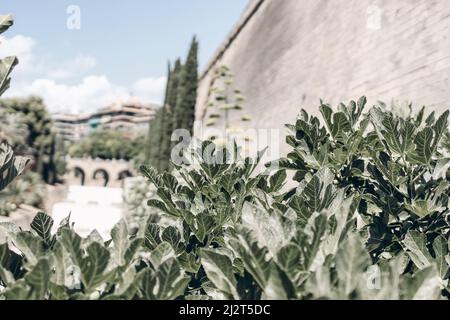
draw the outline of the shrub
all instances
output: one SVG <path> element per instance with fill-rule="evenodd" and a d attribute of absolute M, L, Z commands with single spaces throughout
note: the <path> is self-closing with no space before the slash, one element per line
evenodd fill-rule
<path fill-rule="evenodd" d="M 4 190 L 16 177 L 22 173 L 29 159 L 15 155 L 11 146 L 3 142 L 10 137 L 6 133 L 5 137 L 2 133 L 2 140 L 0 143 L 0 191 Z M 18 61 L 15 57 L 6 57 L 0 61 L 0 96 L 9 88 L 10 80 L 10 74 L 13 68 L 17 65 Z M 14 23 L 10 15 L 0 17 L 0 34 L 6 31 Z M 10 132 L 13 134 L 18 133 L 17 127 Z M 5 115 L 1 112 L 2 120 Z M 8 123 L 8 127 L 11 128 L 10 123 Z"/>
<path fill-rule="evenodd" d="M 144 223 L 151 217 L 154 217 L 154 222 L 159 221 L 159 211 L 156 209 L 147 205 L 147 200 L 150 198 L 156 197 L 156 190 L 143 176 L 139 176 L 135 177 L 126 178 L 123 192 L 123 200 L 125 207 L 125 211 L 126 219 L 131 229 L 132 228 L 137 228 Z"/>
<path fill-rule="evenodd" d="M 102 129 L 95 131 L 75 144 L 69 147 L 69 154 L 73 157 L 87 157 L 105 159 L 119 159 L 130 160 L 136 157 L 144 146 L 144 136 L 140 135 L 131 135 L 128 133 L 120 131 L 115 131 L 111 129 Z"/>
<path fill-rule="evenodd" d="M 20 179 L 17 179 L 7 186 L 2 192 L 0 199 L 0 216 L 7 216 L 23 204 L 32 206 L 42 208 L 44 204 L 44 200 L 47 192 L 47 187 L 38 174 L 27 170 L 21 177 Z"/>
<path fill-rule="evenodd" d="M 448 295 L 449 255 L 447 228 L 447 203 L 441 198 L 447 196 L 447 167 L 439 164 L 445 151 L 446 114 L 435 120 L 419 120 L 423 111 L 416 117 L 398 117 L 378 106 L 363 114 L 365 102 L 364 97 L 337 112 L 326 106 L 321 107 L 327 124 L 323 127 L 318 120 L 302 112 L 295 126 L 288 126 L 294 132 L 287 139 L 294 149 L 286 158 L 278 160 L 279 169 L 273 172 L 256 172 L 262 152 L 257 159 L 241 158 L 236 144 L 230 149 L 205 141 L 185 155 L 198 162 L 176 168 L 174 173 L 157 173 L 155 169 L 143 166 L 142 172 L 156 188 L 157 198 L 148 199 L 148 204 L 169 218 L 162 223 L 151 219 L 136 232 L 130 232 L 123 220 L 111 230 L 111 239 L 102 239 L 95 231 L 85 238 L 78 237 L 67 218 L 55 232 L 51 232 L 53 221 L 43 213 L 38 214 L 31 225 L 31 231 L 21 231 L 11 224 L 0 224 L 0 237 L 11 239 L 0 246 L 2 295 L 8 299 L 245 299 L 435 299 Z M 427 214 L 419 207 L 412 206 L 419 198 L 438 204 Z M 285 190 L 287 179 L 286 169 L 295 170 L 296 189 Z M 394 137 L 403 143 L 409 143 L 408 152 L 399 152 Z M 426 149 L 421 141 L 431 133 L 432 138 Z M 389 170 L 397 170 L 394 177 Z"/>
<path fill-rule="evenodd" d="M 60 177 L 64 172 L 60 170 L 58 163 L 65 163 L 61 153 L 57 148 L 58 147 L 55 134 L 52 128 L 52 121 L 49 113 L 41 98 L 35 97 L 30 97 L 26 98 L 13 98 L 0 100 L 0 108 L 7 114 L 15 116 L 16 120 L 26 128 L 25 132 L 16 132 L 23 134 L 24 141 L 23 145 L 16 137 L 12 142 L 15 151 L 27 156 L 34 158 L 35 165 L 33 166 L 33 170 L 40 174 L 42 178 L 46 183 L 53 184 L 58 182 Z"/>
<path fill-rule="evenodd" d="M 426 117 L 424 108 L 415 116 L 399 117 L 381 107 L 372 107 L 368 113 L 362 113 L 367 102 L 363 96 L 357 103 L 352 101 L 348 106 L 341 104 L 335 113 L 328 105 L 322 104 L 320 108 L 325 125 L 323 127 L 317 118 L 311 117 L 303 110 L 295 125 L 287 125 L 292 134 L 287 137 L 287 141 L 293 149 L 286 158 L 279 160 L 280 166 L 296 171 L 294 178 L 302 184 L 313 173 L 326 168 L 331 171 L 331 176 L 337 187 L 345 189 L 347 194 L 352 194 L 360 198 L 358 209 L 362 229 L 366 232 L 367 247 L 374 258 L 389 257 L 407 249 L 404 242 L 407 235 L 418 233 L 425 237 L 425 244 L 430 247 L 436 237 L 443 237 L 447 242 L 449 229 L 448 218 L 449 210 L 448 205 L 449 183 L 447 172 L 450 166 L 450 160 L 443 139 L 448 133 L 448 110 L 437 118 L 434 112 Z"/>

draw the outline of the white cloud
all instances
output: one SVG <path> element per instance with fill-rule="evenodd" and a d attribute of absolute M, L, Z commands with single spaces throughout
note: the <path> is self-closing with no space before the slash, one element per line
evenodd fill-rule
<path fill-rule="evenodd" d="M 31 95 L 37 95 L 43 98 L 46 104 L 51 112 L 61 112 L 84 113 L 92 112 L 113 102 L 120 100 L 127 100 L 132 95 L 141 98 L 143 102 L 150 102 L 161 103 L 161 97 L 163 96 L 166 78 L 144 78 L 137 81 L 131 87 L 132 91 L 126 87 L 113 84 L 105 75 L 92 75 L 84 78 L 80 83 L 73 85 L 69 85 L 60 83 L 53 79 L 46 79 L 44 78 L 35 80 L 29 84 L 13 84 L 4 96 L 13 97 Z"/>
<path fill-rule="evenodd" d="M 13 77 L 10 89 L 5 93 L 5 97 L 21 97 L 29 95 L 36 95 L 42 97 L 51 112 L 68 112 L 81 113 L 94 111 L 115 101 L 128 99 L 131 95 L 139 97 L 144 102 L 161 103 L 165 87 L 166 77 L 147 77 L 139 79 L 127 86 L 113 84 L 106 75 L 95 75 L 89 74 L 97 63 L 96 59 L 88 55 L 79 55 L 65 61 L 58 62 L 39 59 L 33 51 L 36 45 L 36 40 L 20 34 L 10 38 L 0 37 L 0 57 L 14 55 L 19 57 L 19 64 L 13 72 Z M 71 84 L 66 83 L 67 79 L 71 79 Z"/>
<path fill-rule="evenodd" d="M 31 73 L 37 70 L 37 65 L 34 60 L 33 49 L 36 45 L 36 41 L 29 37 L 21 35 L 17 35 L 11 38 L 0 37 L 0 57 L 13 56 L 19 57 L 19 64 L 14 71 L 17 73 Z"/>
<path fill-rule="evenodd" d="M 90 70 L 96 66 L 96 59 L 90 56 L 83 55 L 79 55 L 73 59 L 68 60 L 62 63 L 61 66 L 48 72 L 48 76 L 53 79 L 65 79 L 72 78 L 81 74 L 83 74 Z"/>
<path fill-rule="evenodd" d="M 137 96 L 141 97 L 147 101 L 155 102 L 160 103 L 164 93 L 166 84 L 166 77 L 159 77 L 157 78 L 147 77 L 138 80 L 133 84 L 132 89 L 133 89 L 132 93 Z"/>
<path fill-rule="evenodd" d="M 11 38 L 0 36 L 0 57 L 11 56 L 15 56 L 19 58 L 19 63 L 15 70 L 15 73 L 21 76 L 27 76 L 39 74 L 54 79 L 67 79 L 82 75 L 96 66 L 96 59 L 93 57 L 85 55 L 79 55 L 74 58 L 66 60 L 54 67 L 54 61 L 45 61 L 37 59 L 33 51 L 37 43 L 33 38 L 22 35 L 17 35 Z"/>

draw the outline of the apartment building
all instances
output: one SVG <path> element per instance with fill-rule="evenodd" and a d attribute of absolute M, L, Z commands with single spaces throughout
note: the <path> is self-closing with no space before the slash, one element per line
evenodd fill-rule
<path fill-rule="evenodd" d="M 105 129 L 120 130 L 128 132 L 145 132 L 150 121 L 154 117 L 155 109 L 159 107 L 154 104 L 143 104 L 136 98 L 124 102 L 118 101 L 91 114 L 83 114 L 79 115 L 71 114 L 53 114 L 53 120 L 57 135 L 61 137 L 64 141 L 77 141 L 97 129 Z"/>

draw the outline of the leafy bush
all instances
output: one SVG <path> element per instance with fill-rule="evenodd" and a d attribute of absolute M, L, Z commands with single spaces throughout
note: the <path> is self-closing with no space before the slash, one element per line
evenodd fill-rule
<path fill-rule="evenodd" d="M 28 163 L 29 159 L 22 157 L 14 155 L 12 148 L 9 145 L 1 143 L 0 146 L 0 191 L 4 190 L 16 177 L 22 173 L 25 168 L 26 164 Z"/>
<path fill-rule="evenodd" d="M 159 221 L 159 211 L 156 209 L 147 205 L 147 200 L 150 198 L 156 197 L 156 190 L 143 176 L 139 176 L 135 177 L 126 178 L 123 190 L 123 200 L 125 207 L 125 213 L 127 222 L 131 228 L 138 228 L 142 223 L 146 223 L 150 217 L 154 217 L 154 222 Z"/>
<path fill-rule="evenodd" d="M 148 199 L 148 204 L 169 218 L 163 223 L 151 219 L 135 233 L 130 231 L 123 220 L 111 231 L 111 239 L 102 239 L 95 231 L 85 238 L 78 237 L 67 219 L 52 233 L 52 219 L 40 212 L 31 225 L 31 231 L 23 231 L 10 224 L 0 224 L 0 237 L 10 240 L 0 246 L 2 295 L 8 299 L 316 299 L 438 299 L 448 295 L 449 256 L 447 219 L 448 209 L 445 201 L 448 166 L 438 164 L 445 153 L 446 114 L 435 120 L 420 121 L 421 111 L 417 117 L 400 118 L 378 106 L 363 114 L 365 102 L 363 98 L 336 113 L 323 104 L 321 108 L 327 125 L 322 127 L 318 120 L 302 112 L 295 126 L 288 126 L 295 133 L 286 138 L 294 150 L 287 157 L 278 161 L 281 168 L 274 172 L 256 172 L 262 151 L 257 159 L 241 158 L 236 144 L 230 149 L 219 147 L 209 140 L 185 153 L 192 164 L 176 168 L 174 174 L 158 174 L 155 169 L 143 166 L 142 172 L 156 188 L 157 198 Z M 287 175 L 285 169 L 295 170 L 296 189 L 286 190 Z M 438 204 L 426 215 L 421 206 L 412 206 L 421 199 Z M 394 137 L 403 143 L 411 141 L 406 153 L 396 151 Z M 431 142 L 422 154 L 422 141 L 430 132 L 432 136 Z M 395 134 L 387 134 L 392 121 Z M 388 174 L 398 166 L 397 175 Z M 407 136 L 402 132 L 409 127 Z"/>
<path fill-rule="evenodd" d="M 119 159 L 130 160 L 137 156 L 144 146 L 144 136 L 137 136 L 128 134 L 124 132 L 107 129 L 100 129 L 102 130 L 95 131 L 75 144 L 69 147 L 69 154 L 73 157 L 86 157 L 106 159 Z"/>
<path fill-rule="evenodd" d="M 44 200 L 47 193 L 47 187 L 38 174 L 27 170 L 21 177 L 20 179 L 17 179 L 7 186 L 2 192 L 0 199 L 0 216 L 7 216 L 12 212 L 18 209 L 23 204 L 39 208 L 43 208 L 44 204 Z"/>
<path fill-rule="evenodd" d="M 363 299 L 438 299 L 449 294 L 449 166 L 449 134 L 447 128 L 448 111 L 436 119 L 434 112 L 426 117 L 423 108 L 417 116 L 399 117 L 380 105 L 364 113 L 366 102 L 364 97 L 347 105 L 340 104 L 337 112 L 322 102 L 320 109 L 325 125 L 303 110 L 294 125 L 287 125 L 292 132 L 286 139 L 293 149 L 285 158 L 277 160 L 278 171 L 256 173 L 262 153 L 255 159 L 241 158 L 236 144 L 231 148 L 218 147 L 211 141 L 204 142 L 183 156 L 197 161 L 176 169 L 174 174 L 158 173 L 154 168 L 142 167 L 142 172 L 156 188 L 156 196 L 147 203 L 169 218 L 158 223 L 151 216 L 143 228 L 131 232 L 125 221 L 121 221 L 111 230 L 111 239 L 102 239 L 96 230 L 84 239 L 76 234 L 68 217 L 55 229 L 51 217 L 39 212 L 32 222 L 30 231 L 24 231 L 10 223 L 0 223 L 0 298 L 13 299 Z M 22 172 L 28 160 L 15 156 L 10 146 L 0 144 L 0 192 Z M 0 95 L 8 87 L 10 71 L 17 61 L 14 57 L 0 61 Z M 297 186 L 291 190 L 285 190 L 287 170 L 294 170 Z M 9 16 L 0 20 L 0 33 L 13 24 Z"/>
<path fill-rule="evenodd" d="M 295 125 L 288 126 L 292 133 L 286 140 L 294 149 L 286 158 L 279 160 L 280 166 L 297 171 L 294 178 L 302 184 L 306 177 L 323 168 L 328 168 L 337 187 L 345 189 L 347 194 L 352 194 L 360 198 L 358 209 L 363 227 L 367 235 L 367 248 L 375 258 L 392 256 L 405 249 L 403 242 L 408 232 L 419 232 L 425 236 L 427 245 L 431 244 L 436 237 L 443 236 L 447 240 L 449 228 L 448 219 L 449 210 L 448 205 L 449 183 L 447 172 L 450 166 L 450 159 L 443 143 L 443 137 L 448 134 L 448 111 L 436 118 L 434 112 L 425 117 L 424 107 L 417 116 L 399 117 L 381 107 L 372 107 L 368 113 L 362 113 L 367 102 L 363 96 L 357 103 L 353 102 L 346 106 L 341 104 L 338 112 L 333 112 L 329 105 L 322 104 L 320 108 L 325 123 L 323 127 L 317 118 L 311 117 L 303 110 Z"/>
<path fill-rule="evenodd" d="M 3 141 L 12 138 L 7 135 L 2 134 L 2 141 L 0 141 L 0 191 L 4 190 L 16 177 L 22 173 L 29 159 L 15 155 L 10 145 Z M 10 74 L 15 66 L 17 65 L 18 61 L 15 57 L 6 57 L 0 61 L 0 96 L 9 88 L 10 80 Z M 0 17 L 0 34 L 6 31 L 14 23 L 10 15 Z M 4 116 L 2 111 L 1 116 L 3 120 Z M 12 134 L 19 132 L 17 131 Z"/>
<path fill-rule="evenodd" d="M 26 130 L 23 134 L 23 142 L 15 138 L 12 145 L 15 151 L 19 154 L 33 158 L 35 163 L 32 168 L 35 172 L 39 173 L 45 182 L 51 184 L 57 183 L 64 172 L 60 170 L 58 163 L 64 163 L 63 156 L 58 148 L 55 134 L 53 130 L 51 117 L 42 99 L 40 98 L 31 96 L 26 98 L 13 98 L 0 100 L 0 108 L 4 113 L 15 116 L 15 120 L 22 124 Z"/>
<path fill-rule="evenodd" d="M 24 255 L 19 255 L 9 249 L 6 243 L 0 246 L 0 254 L 2 265 L 0 272 L 2 283 L 6 288 L 2 293 L 7 299 L 91 299 L 99 298 L 106 299 L 129 299 L 135 297 L 150 299 L 172 299 L 182 294 L 187 280 L 175 259 L 164 255 L 160 252 L 144 252 L 144 239 L 140 237 L 129 238 L 126 224 L 122 221 L 114 227 L 111 233 L 112 239 L 105 242 L 95 231 L 83 239 L 72 230 L 68 219 L 63 221 L 55 234 L 50 234 L 53 224 L 52 218 L 40 212 L 31 223 L 32 231 L 21 231 L 11 224 L 0 224 L 5 233 L 14 245 Z M 157 290 L 153 290 L 155 285 L 159 285 Z"/>
<path fill-rule="evenodd" d="M 10 223 L 0 223 L 0 297 L 8 299 L 313 299 L 321 298 L 348 299 L 436 299 L 449 295 L 449 229 L 448 208 L 449 134 L 447 130 L 448 111 L 436 119 L 434 113 L 424 118 L 424 108 L 415 116 L 400 117 L 380 106 L 363 113 L 367 101 L 364 97 L 347 105 L 340 104 L 337 112 L 323 102 L 320 107 L 325 126 L 303 109 L 295 125 L 287 125 L 292 133 L 286 139 L 293 149 L 287 157 L 276 161 L 279 171 L 256 173 L 262 153 L 254 160 L 240 157 L 237 145 L 228 150 L 208 140 L 184 155 L 198 163 L 176 168 L 175 174 L 159 173 L 153 168 L 142 166 L 142 172 L 156 188 L 157 199 L 148 199 L 148 205 L 157 209 L 170 218 L 158 223 L 151 216 L 145 226 L 130 232 L 125 221 L 120 222 L 111 230 L 111 239 L 103 239 L 95 230 L 85 239 L 76 234 L 68 217 L 54 231 L 52 218 L 41 212 L 32 221 L 30 231 L 24 231 Z M 22 172 L 28 160 L 14 156 L 11 146 L 0 144 L 0 191 Z M 0 62 L 0 94 L 8 87 L 10 71 L 17 62 L 15 58 L 7 58 Z M 295 171 L 296 188 L 285 191 L 286 169 Z M 7 17 L 1 20 L 0 32 L 5 31 L 13 22 Z"/>

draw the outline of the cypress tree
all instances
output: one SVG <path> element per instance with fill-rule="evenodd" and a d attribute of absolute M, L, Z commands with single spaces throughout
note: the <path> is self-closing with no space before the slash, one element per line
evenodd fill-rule
<path fill-rule="evenodd" d="M 160 171 L 168 170 L 170 166 L 171 146 L 172 148 L 171 137 L 173 130 L 180 128 L 187 129 L 192 134 L 195 117 L 195 108 L 197 92 L 198 70 L 197 54 L 198 50 L 198 42 L 194 36 L 184 67 L 179 59 L 176 60 L 173 70 L 171 68 L 169 63 L 168 72 L 168 77 L 163 107 L 156 112 L 154 119 L 150 121 L 147 137 L 147 146 L 145 152 L 145 161 L 156 168 Z"/>
<path fill-rule="evenodd" d="M 166 136 L 166 127 L 170 121 L 169 116 L 166 111 L 166 107 L 168 102 L 168 98 L 170 94 L 170 90 L 173 76 L 171 68 L 170 62 L 168 63 L 167 80 L 164 101 L 163 105 L 159 111 L 160 114 L 158 128 L 159 130 L 156 135 L 157 139 L 155 142 L 154 146 L 157 151 L 155 155 L 155 162 L 154 166 L 160 171 L 164 171 L 166 166 L 164 157 L 165 151 L 166 146 L 164 145 L 164 141 L 167 140 L 165 136 Z"/>
<path fill-rule="evenodd" d="M 149 141 L 150 143 L 149 147 L 150 149 L 148 163 L 152 166 L 158 168 L 158 160 L 159 158 L 158 154 L 160 151 L 160 144 L 159 142 L 161 134 L 162 116 L 162 108 L 159 108 L 156 112 L 153 120 L 151 121 L 149 134 L 150 133 Z"/>
<path fill-rule="evenodd" d="M 167 88 L 166 95 L 166 101 L 163 112 L 164 116 L 163 133 L 161 139 L 161 150 L 160 154 L 161 160 L 159 165 L 160 171 L 165 171 L 169 170 L 170 165 L 171 147 L 171 138 L 173 125 L 174 107 L 176 105 L 177 97 L 177 92 L 180 75 L 180 71 L 182 67 L 180 59 L 177 59 L 174 68 L 171 72 L 170 79 L 170 83 Z"/>
<path fill-rule="evenodd" d="M 190 49 L 185 64 L 181 69 L 177 93 L 177 99 L 174 110 L 174 117 L 173 130 L 180 129 L 187 129 L 192 135 L 195 116 L 195 107 L 197 94 L 198 76 L 198 62 L 197 57 L 198 47 L 198 43 L 195 36 L 192 41 Z"/>
<path fill-rule="evenodd" d="M 175 63 L 171 78 L 171 85 L 169 89 L 169 93 L 167 97 L 167 102 L 168 108 L 173 114 L 174 108 L 175 110 L 177 100 L 178 90 L 180 79 L 180 75 L 182 68 L 181 60 L 178 58 Z"/>
<path fill-rule="evenodd" d="M 151 155 L 152 145 L 152 126 L 154 118 L 149 121 L 148 126 L 146 141 L 146 146 L 144 156 L 144 161 L 147 165 L 149 163 Z"/>
<path fill-rule="evenodd" d="M 159 157 L 158 155 L 160 151 L 161 144 L 159 143 L 161 135 L 160 130 L 163 124 L 163 120 L 161 117 L 161 109 L 164 109 L 165 106 L 155 112 L 154 118 L 150 120 L 147 135 L 147 140 L 145 154 L 145 162 L 153 166 L 158 167 L 158 162 Z M 168 64 L 168 73 L 166 87 L 165 91 L 164 106 L 168 98 L 169 89 L 171 81 L 171 74 L 172 74 L 170 62 Z"/>

